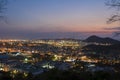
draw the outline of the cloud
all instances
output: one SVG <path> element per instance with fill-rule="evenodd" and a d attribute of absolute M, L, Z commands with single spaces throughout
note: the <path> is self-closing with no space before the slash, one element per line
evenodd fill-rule
<path fill-rule="evenodd" d="M 120 30 L 120 27 L 114 27 L 112 28 L 104 28 L 104 30 Z"/>

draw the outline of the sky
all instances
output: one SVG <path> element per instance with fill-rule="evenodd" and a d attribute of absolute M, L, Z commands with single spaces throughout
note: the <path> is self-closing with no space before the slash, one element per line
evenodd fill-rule
<path fill-rule="evenodd" d="M 116 28 L 119 28 L 119 23 L 107 24 L 106 22 L 107 20 L 114 11 L 108 8 L 105 4 L 105 1 L 107 0 L 8 0 L 8 2 L 6 8 L 7 8 L 4 13 L 6 15 L 8 23 L 7 24 L 3 23 L 0 23 L 0 36 L 4 37 L 5 36 L 20 38 L 25 37 L 34 37 L 38 38 L 42 36 L 43 36 L 44 33 L 46 33 L 46 37 L 51 37 L 48 34 L 62 33 L 61 35 L 65 35 L 63 33 L 83 33 L 87 32 L 96 34 L 97 33 L 107 33 L 107 34 L 117 30 Z"/>

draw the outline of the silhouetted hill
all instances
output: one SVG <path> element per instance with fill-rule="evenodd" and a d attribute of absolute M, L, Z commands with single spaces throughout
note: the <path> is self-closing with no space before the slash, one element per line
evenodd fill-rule
<path fill-rule="evenodd" d="M 120 42 L 120 41 L 112 39 L 113 38 L 107 38 L 109 37 L 105 38 L 102 38 L 94 35 L 89 37 L 85 40 L 83 41 L 87 42 L 91 42 L 104 43 L 117 44 L 119 44 Z"/>

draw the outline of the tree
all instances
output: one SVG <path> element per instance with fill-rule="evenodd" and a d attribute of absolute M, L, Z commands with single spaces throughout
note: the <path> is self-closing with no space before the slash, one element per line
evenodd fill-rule
<path fill-rule="evenodd" d="M 119 14 L 120 10 L 120 0 L 107 0 L 107 2 L 105 4 L 111 8 L 116 10 L 116 13 L 115 13 L 109 18 L 107 22 L 110 23 L 118 21 L 120 21 L 120 12 Z"/>
<path fill-rule="evenodd" d="M 120 21 L 120 0 L 107 0 L 105 4 L 110 7 L 110 8 L 115 9 L 116 12 L 108 19 L 107 23 L 111 23 L 115 22 Z M 119 36 L 120 35 L 120 31 L 116 32 L 115 31 L 114 37 Z"/>

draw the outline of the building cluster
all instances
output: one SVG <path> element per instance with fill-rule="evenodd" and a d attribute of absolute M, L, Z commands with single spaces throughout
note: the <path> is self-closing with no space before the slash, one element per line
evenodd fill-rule
<path fill-rule="evenodd" d="M 85 45 L 89 43 L 86 43 L 79 40 L 69 40 L 63 39 L 61 40 L 0 40 L 0 71 L 11 71 L 12 74 L 16 74 L 18 72 L 24 72 L 26 76 L 27 74 L 25 73 L 29 73 L 38 74 L 51 69 L 56 68 L 62 70 L 74 69 L 76 70 L 93 71 L 104 70 L 113 71 L 117 71 L 116 67 L 114 65 L 120 63 L 120 56 L 114 56 L 101 55 L 94 54 L 90 55 L 84 52 L 82 52 L 82 47 L 87 46 Z"/>

